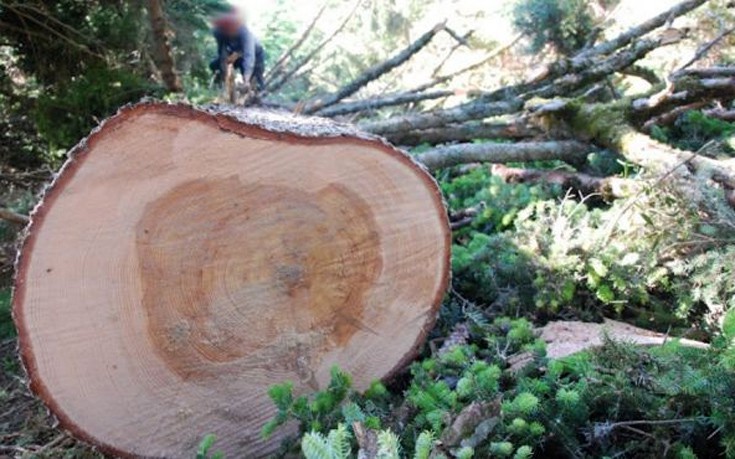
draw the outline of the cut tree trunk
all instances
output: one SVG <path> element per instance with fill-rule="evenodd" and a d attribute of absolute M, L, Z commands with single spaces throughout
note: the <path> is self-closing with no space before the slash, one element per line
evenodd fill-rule
<path fill-rule="evenodd" d="M 275 452 L 287 431 L 267 441 L 260 437 L 261 428 L 276 412 L 265 392 L 271 384 L 293 380 L 297 394 L 325 388 L 334 364 L 353 374 L 356 389 L 365 389 L 372 380 L 388 378 L 413 358 L 433 322 L 447 285 L 451 235 L 441 194 L 431 176 L 407 156 L 379 140 L 334 123 L 257 111 L 198 110 L 182 105 L 144 104 L 122 110 L 78 147 L 34 214 L 18 267 L 14 308 L 23 359 L 33 388 L 70 432 L 117 456 L 192 457 L 199 440 L 210 432 L 217 436 L 216 447 L 231 457 L 262 457 Z"/>

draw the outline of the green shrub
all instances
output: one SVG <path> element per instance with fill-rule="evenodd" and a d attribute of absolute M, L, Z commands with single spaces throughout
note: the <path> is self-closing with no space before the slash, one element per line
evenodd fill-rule
<path fill-rule="evenodd" d="M 0 340 L 5 340 L 13 337 L 17 334 L 12 320 L 11 309 L 11 294 L 10 289 L 0 289 Z"/>
<path fill-rule="evenodd" d="M 72 146 L 89 133 L 92 128 L 102 120 L 113 114 L 123 105 L 140 100 L 145 95 L 161 95 L 158 88 L 149 81 L 126 70 L 99 67 L 89 69 L 84 75 L 76 78 L 50 92 L 42 93 L 38 98 L 35 114 L 38 130 L 53 147 L 65 149 Z"/>
<path fill-rule="evenodd" d="M 211 451 L 216 441 L 216 436 L 209 434 L 200 442 L 196 455 L 196 459 L 223 459 L 224 457 L 223 453 L 219 452 L 220 451 L 214 452 Z"/>
<path fill-rule="evenodd" d="M 627 199 L 620 199 L 605 208 L 569 199 L 551 200 L 556 189 L 499 183 L 480 169 L 443 185 L 452 209 L 489 204 L 473 226 L 456 234 L 452 260 L 455 290 L 465 299 L 501 314 L 523 314 L 539 322 L 561 316 L 595 320 L 604 315 L 613 315 L 665 331 L 673 326 L 685 328 L 717 311 L 732 307 L 733 275 L 733 250 L 719 247 L 719 239 L 726 241 L 730 226 L 735 222 L 735 212 L 721 204 L 721 196 L 707 197 L 712 203 L 710 210 L 695 208 L 689 199 L 671 185 L 658 183 Z M 703 186 L 701 193 L 717 193 L 710 187 Z"/>
<path fill-rule="evenodd" d="M 732 153 L 732 146 L 726 141 L 735 135 L 735 124 L 705 115 L 700 111 L 688 111 L 679 117 L 673 125 L 663 127 L 655 126 L 652 131 L 652 136 L 662 142 L 668 143 L 684 150 L 698 151 L 707 144 L 713 141 L 720 141 L 725 153 Z"/>
<path fill-rule="evenodd" d="M 385 430 L 381 434 L 391 454 L 383 457 L 397 457 L 398 451 L 414 452 L 413 457 L 531 457 L 536 450 L 552 457 L 665 457 L 670 454 L 686 457 L 735 456 L 735 372 L 728 366 L 727 354 L 732 352 L 735 335 L 735 315 L 727 315 L 725 330 L 708 350 L 685 348 L 673 340 L 662 347 L 644 348 L 607 339 L 602 347 L 558 360 L 547 360 L 543 343 L 536 339 L 531 324 L 523 319 L 501 318 L 482 326 L 471 321 L 468 343 L 451 346 L 413 364 L 407 386 L 394 387 L 390 398 L 396 404 L 393 409 L 379 413 L 381 426 L 400 425 L 400 438 Z M 334 441 L 335 431 L 351 439 L 346 411 L 333 408 L 334 425 L 316 424 L 303 438 L 301 443 L 323 453 L 306 457 L 352 457 L 326 454 L 327 451 L 354 451 L 354 442 Z M 466 407 L 479 403 L 490 407 L 480 420 L 463 433 L 457 444 L 447 444 L 447 433 Z M 359 410 L 367 410 L 367 400 L 355 394 L 346 394 Z M 516 356 L 529 355 L 525 366 L 511 366 Z"/>
<path fill-rule="evenodd" d="M 551 45 L 562 54 L 571 54 L 584 46 L 590 37 L 596 25 L 596 21 L 590 9 L 590 2 L 585 0 L 521 0 L 515 4 L 513 12 L 513 22 L 517 30 L 526 34 L 531 38 L 530 52 L 539 52 L 547 45 Z M 603 2 L 607 7 L 612 2 Z"/>

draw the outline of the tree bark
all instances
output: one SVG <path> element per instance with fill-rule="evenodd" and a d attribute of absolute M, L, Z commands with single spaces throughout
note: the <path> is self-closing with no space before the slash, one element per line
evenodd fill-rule
<path fill-rule="evenodd" d="M 0 208 L 0 219 L 17 225 L 25 225 L 29 223 L 29 219 L 26 215 L 22 215 L 4 208 Z"/>
<path fill-rule="evenodd" d="M 169 92 L 181 92 L 183 89 L 180 79 L 176 71 L 175 60 L 173 54 L 173 49 L 170 40 L 172 33 L 168 26 L 163 5 L 163 0 L 147 0 L 146 3 L 151 24 L 153 40 L 153 56 L 166 88 Z"/>
<path fill-rule="evenodd" d="M 526 140 L 545 135 L 542 130 L 524 121 L 519 120 L 514 122 L 470 122 L 462 124 L 450 124 L 430 129 L 403 131 L 386 134 L 386 138 L 393 144 L 405 146 L 416 146 L 422 144 L 434 145 L 455 142 L 470 142 L 477 139 L 493 139 Z"/>
<path fill-rule="evenodd" d="M 574 163 L 585 160 L 588 153 L 593 150 L 589 145 L 575 141 L 551 141 L 547 142 L 495 143 L 467 144 L 460 144 L 436 148 L 418 155 L 417 160 L 424 164 L 430 171 L 468 163 L 485 162 L 493 163 L 526 162 L 548 160 L 560 160 Z"/>
<path fill-rule="evenodd" d="M 492 103 L 486 103 L 481 101 L 469 103 L 452 108 L 439 110 L 431 112 L 398 116 L 385 120 L 361 123 L 360 127 L 367 131 L 380 135 L 389 136 L 396 133 L 408 131 L 429 129 L 444 126 L 450 124 L 482 119 L 516 112 L 523 108 L 523 102 L 517 98 L 511 100 Z"/>
<path fill-rule="evenodd" d="M 292 380 L 297 394 L 326 388 L 334 364 L 353 375 L 355 388 L 365 390 L 373 380 L 390 377 L 414 357 L 434 321 L 448 283 L 451 235 L 441 193 L 432 177 L 411 158 L 378 139 L 326 120 L 279 115 L 272 112 L 220 109 L 206 112 L 182 105 L 144 104 L 122 110 L 77 148 L 34 214 L 18 267 L 14 306 L 22 356 L 34 390 L 48 405 L 66 429 L 115 456 L 156 457 L 186 457 L 204 429 L 217 434 L 217 447 L 231 457 L 265 457 L 276 452 L 284 434 L 265 441 L 260 434 L 262 425 L 276 413 L 266 391 L 275 382 Z"/>
<path fill-rule="evenodd" d="M 491 169 L 493 175 L 500 177 L 507 183 L 540 183 L 557 185 L 565 189 L 573 190 L 585 195 L 599 194 L 605 201 L 628 197 L 641 188 L 637 181 L 615 177 L 597 177 L 582 173 L 556 170 L 549 170 L 514 168 L 499 164 L 494 164 Z"/>
<path fill-rule="evenodd" d="M 657 174 L 671 174 L 690 179 L 691 172 L 704 175 L 715 180 L 731 189 L 735 188 L 735 165 L 728 162 L 715 160 L 695 153 L 683 151 L 659 142 L 635 129 L 624 116 L 624 112 L 628 109 L 628 105 L 617 103 L 610 104 L 590 104 L 567 108 L 564 115 L 569 122 L 572 129 L 577 135 L 620 154 L 627 160 Z"/>
<path fill-rule="evenodd" d="M 315 113 L 320 116 L 331 117 L 342 116 L 361 112 L 365 112 L 387 107 L 419 102 L 429 100 L 434 100 L 449 97 L 456 93 L 450 90 L 435 90 L 437 91 L 417 92 L 410 91 L 392 94 L 380 97 L 344 103 L 324 108 Z"/>

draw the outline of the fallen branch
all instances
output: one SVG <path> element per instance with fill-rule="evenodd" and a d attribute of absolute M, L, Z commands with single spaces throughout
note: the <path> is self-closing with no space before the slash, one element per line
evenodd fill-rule
<path fill-rule="evenodd" d="M 363 0 L 356 0 L 353 8 L 337 29 L 320 43 L 304 58 L 299 61 L 292 69 L 287 72 L 278 80 L 267 85 L 267 91 L 272 93 L 278 90 L 286 84 L 290 80 L 292 76 L 298 72 L 323 50 L 327 44 L 331 42 L 334 38 L 342 32 L 349 22 L 354 16 Z"/>
<path fill-rule="evenodd" d="M 485 202 L 481 202 L 479 206 L 468 208 L 453 212 L 450 212 L 449 217 L 451 229 L 454 231 L 463 228 L 472 224 L 475 219 L 486 207 Z"/>
<path fill-rule="evenodd" d="M 636 117 L 647 119 L 670 111 L 682 105 L 704 102 L 722 98 L 729 99 L 735 97 L 735 77 L 720 77 L 718 78 L 684 78 L 674 81 L 672 86 L 662 92 L 648 98 L 637 99 L 633 102 L 632 107 L 636 113 Z"/>
<path fill-rule="evenodd" d="M 699 109 L 707 105 L 709 101 L 700 101 L 678 107 L 668 112 L 656 117 L 652 118 L 644 123 L 642 130 L 648 132 L 655 126 L 661 126 L 670 125 L 676 122 L 677 119 L 686 112 Z"/>
<path fill-rule="evenodd" d="M 669 10 L 627 31 L 615 38 L 586 49 L 569 59 L 563 59 L 547 66 L 527 81 L 515 85 L 502 88 L 483 96 L 482 100 L 487 102 L 507 99 L 509 95 L 516 96 L 526 94 L 525 99 L 537 96 L 545 98 L 566 95 L 571 90 L 575 90 L 628 67 L 656 48 L 672 42 L 670 34 L 665 33 L 656 39 L 640 40 L 636 42 L 637 39 L 656 29 L 704 4 L 708 0 L 687 0 L 675 6 Z M 601 61 L 599 57 L 608 55 L 634 42 L 631 48 Z M 563 87 L 555 87 L 558 83 Z"/>
<path fill-rule="evenodd" d="M 674 76 L 675 75 L 683 71 L 708 54 L 710 50 L 720 42 L 726 37 L 734 32 L 735 32 L 735 27 L 724 30 L 719 35 L 709 42 L 701 46 L 690 60 L 682 66 L 680 68 L 677 72 L 674 72 Z"/>
<path fill-rule="evenodd" d="M 434 170 L 468 163 L 483 162 L 498 163 L 539 161 L 544 160 L 558 160 L 573 163 L 585 160 L 587 155 L 591 150 L 589 145 L 575 141 L 550 141 L 546 142 L 525 142 L 508 144 L 494 143 L 470 144 L 460 144 L 432 149 L 417 156 L 417 160 L 422 163 L 430 170 Z"/>
<path fill-rule="evenodd" d="M 388 134 L 385 136 L 394 144 L 405 146 L 414 146 L 422 144 L 434 145 L 453 142 L 468 142 L 478 139 L 507 139 L 518 140 L 529 139 L 542 136 L 544 134 L 542 130 L 522 121 L 514 121 L 506 123 L 472 122 L 461 124 L 450 124 L 445 126 L 421 130 L 401 131 Z"/>
<path fill-rule="evenodd" d="M 559 359 L 588 349 L 602 346 L 606 339 L 629 342 L 644 346 L 656 346 L 664 344 L 672 339 L 667 335 L 639 328 L 617 321 L 606 319 L 603 324 L 568 321 L 551 322 L 538 330 L 539 338 L 547 343 L 547 354 L 549 358 Z M 705 343 L 682 338 L 678 340 L 681 345 L 698 349 L 706 349 L 710 347 Z"/>
<path fill-rule="evenodd" d="M 574 57 L 575 60 L 582 60 L 597 55 L 602 55 L 611 53 L 618 49 L 628 45 L 636 40 L 652 31 L 672 22 L 676 18 L 692 11 L 707 2 L 707 0 L 688 0 L 680 3 L 660 14 L 637 26 L 632 28 L 612 39 L 599 44 L 581 53 Z"/>
<path fill-rule="evenodd" d="M 343 87 L 333 94 L 309 104 L 304 110 L 305 113 L 310 114 L 316 113 L 325 108 L 335 104 L 357 92 L 371 82 L 403 64 L 429 44 L 436 34 L 443 30 L 446 30 L 446 24 L 442 23 L 435 26 L 416 40 L 403 50 L 389 59 L 367 70 L 354 80 Z"/>
<path fill-rule="evenodd" d="M 467 40 L 474 34 L 475 30 L 471 30 L 459 39 L 454 46 L 448 51 L 444 57 L 434 69 L 432 73 L 432 78 L 436 78 L 446 63 L 450 60 L 457 50 L 464 46 L 470 48 L 469 42 Z M 448 33 L 451 29 L 447 29 Z M 452 31 L 451 33 L 456 33 Z"/>
<path fill-rule="evenodd" d="M 692 76 L 705 79 L 708 78 L 718 78 L 735 77 L 735 66 L 716 66 L 707 68 L 687 69 L 679 72 L 674 76 L 678 79 L 687 76 Z"/>
<path fill-rule="evenodd" d="M 336 105 L 319 110 L 316 114 L 320 116 L 329 117 L 339 116 L 373 110 L 381 108 L 418 102 L 428 100 L 432 100 L 449 97 L 456 93 L 450 90 L 436 90 L 436 91 L 416 93 L 417 92 L 404 92 L 391 94 L 378 98 L 362 100 Z"/>
<path fill-rule="evenodd" d="M 493 164 L 491 168 L 492 174 L 499 177 L 507 183 L 530 183 L 534 184 L 541 183 L 557 185 L 565 189 L 570 189 L 585 195 L 599 195 L 606 201 L 628 197 L 639 188 L 637 181 L 615 177 L 597 177 L 582 173 L 554 170 L 527 169 L 508 167 L 502 164 Z"/>
<path fill-rule="evenodd" d="M 703 113 L 707 116 L 725 121 L 731 122 L 735 121 L 735 110 L 726 110 L 720 107 L 708 110 L 705 110 Z"/>
<path fill-rule="evenodd" d="M 627 106 L 612 104 L 588 104 L 572 110 L 568 105 L 563 113 L 574 133 L 599 145 L 617 152 L 630 162 L 643 167 L 654 173 L 672 175 L 691 179 L 691 173 L 703 174 L 730 188 L 735 188 L 735 167 L 724 161 L 720 161 L 694 153 L 683 151 L 659 142 L 646 135 L 639 132 L 622 118 L 619 110 L 625 110 Z"/>
<path fill-rule="evenodd" d="M 363 123 L 360 127 L 369 132 L 382 135 L 387 135 L 403 131 L 422 130 L 473 120 L 477 120 L 516 112 L 522 110 L 523 102 L 519 99 L 513 99 L 492 103 L 472 102 L 448 109 L 437 110 L 431 112 L 394 117 L 386 120 Z"/>
<path fill-rule="evenodd" d="M 529 91 L 522 96 L 526 100 L 535 97 L 550 98 L 565 95 L 596 82 L 605 80 L 608 76 L 628 68 L 654 50 L 664 46 L 674 44 L 684 37 L 684 33 L 682 32 L 675 36 L 671 33 L 654 38 L 638 41 L 630 47 L 602 60 L 589 62 L 587 67 L 580 71 L 573 73 L 565 73 L 542 87 Z"/>
<path fill-rule="evenodd" d="M 313 19 L 300 36 L 281 56 L 272 67 L 266 76 L 266 85 L 277 75 L 281 72 L 282 67 L 288 63 L 293 55 L 305 42 L 326 10 L 330 2 L 325 2 Z"/>
<path fill-rule="evenodd" d="M 0 220 L 8 221 L 8 222 L 19 225 L 27 225 L 30 221 L 29 217 L 17 213 L 5 208 L 0 208 Z"/>
<path fill-rule="evenodd" d="M 624 75 L 633 76 L 640 78 L 647 82 L 653 86 L 659 85 L 663 83 L 662 79 L 658 75 L 655 71 L 646 67 L 638 65 L 632 65 L 627 68 L 620 70 L 620 73 Z"/>

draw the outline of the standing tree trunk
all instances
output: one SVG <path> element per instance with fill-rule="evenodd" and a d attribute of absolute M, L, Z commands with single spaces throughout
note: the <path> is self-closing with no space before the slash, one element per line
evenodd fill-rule
<path fill-rule="evenodd" d="M 167 89 L 172 92 L 181 92 L 183 88 L 179 77 L 176 71 L 175 62 L 173 51 L 170 39 L 172 34 L 168 26 L 162 0 L 146 0 L 148 13 L 151 23 L 153 38 L 153 56 L 164 83 Z"/>
<path fill-rule="evenodd" d="M 374 138 L 327 121 L 277 115 L 263 111 L 207 112 L 180 105 L 144 104 L 122 110 L 77 148 L 34 214 L 18 267 L 14 308 L 22 355 L 34 390 L 72 433 L 115 455 L 154 457 L 190 457 L 202 435 L 214 433 L 227 457 L 261 457 L 275 452 L 283 436 L 263 441 L 260 430 L 276 411 L 265 393 L 270 385 L 290 379 L 298 393 L 325 388 L 334 364 L 353 374 L 356 388 L 365 390 L 372 380 L 389 377 L 412 359 L 433 323 L 448 282 L 450 233 L 441 194 L 430 175 L 403 153 Z"/>

